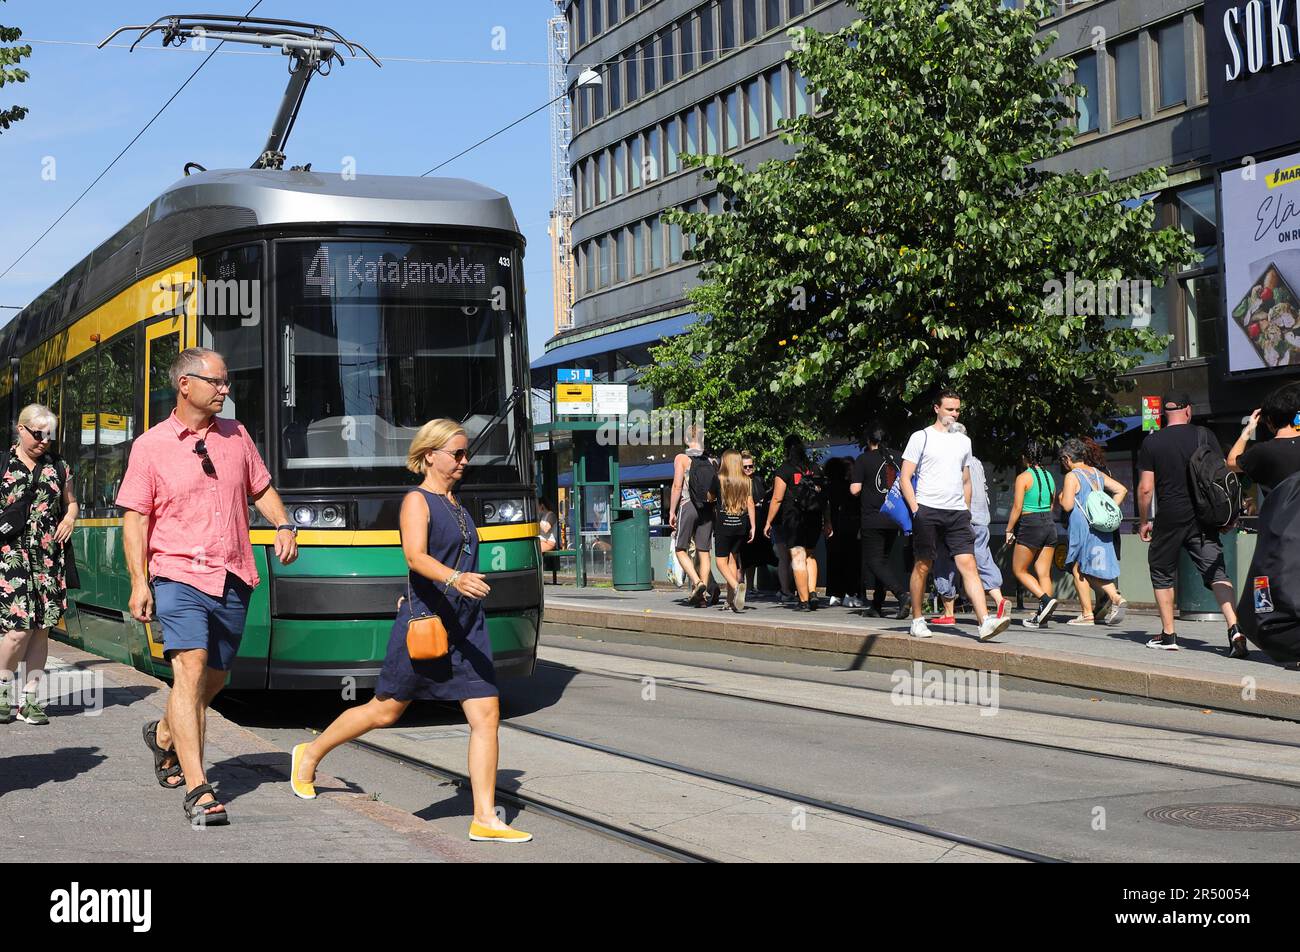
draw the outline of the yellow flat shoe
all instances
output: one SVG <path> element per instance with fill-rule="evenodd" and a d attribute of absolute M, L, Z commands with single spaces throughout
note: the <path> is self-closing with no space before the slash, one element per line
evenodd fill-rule
<path fill-rule="evenodd" d="M 308 745 L 304 743 L 295 746 L 292 751 L 290 779 L 292 791 L 296 797 L 307 800 L 311 800 L 317 798 L 313 783 L 301 781 L 297 779 L 302 750 Z"/>
<path fill-rule="evenodd" d="M 532 835 L 526 832 L 510 828 L 499 830 L 484 826 L 476 822 L 472 822 L 469 829 L 469 837 L 471 841 L 511 843 L 526 843 L 533 839 Z"/>

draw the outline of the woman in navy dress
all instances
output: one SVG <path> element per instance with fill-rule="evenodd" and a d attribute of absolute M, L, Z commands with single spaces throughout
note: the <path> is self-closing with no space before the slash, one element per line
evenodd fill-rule
<path fill-rule="evenodd" d="M 402 545 L 408 566 L 409 598 L 402 599 L 372 701 L 344 712 L 313 742 L 293 748 L 290 786 L 297 797 L 315 799 L 314 778 L 319 761 L 335 747 L 375 729 L 394 725 L 412 700 L 459 700 L 471 728 L 468 759 L 475 814 L 469 830 L 470 840 L 518 843 L 530 841 L 531 835 L 508 826 L 495 815 L 494 795 L 498 756 L 499 698 L 482 600 L 490 591 L 484 575 L 477 573 L 477 528 L 453 492 L 468 462 L 468 440 L 465 431 L 454 420 L 438 419 L 425 424 L 413 439 L 408 455 L 408 468 L 424 477 L 419 487 L 404 498 L 400 516 Z M 412 661 L 406 648 L 406 630 L 413 606 L 417 614 L 436 613 L 447 629 L 450 651 L 446 657 L 432 661 Z"/>

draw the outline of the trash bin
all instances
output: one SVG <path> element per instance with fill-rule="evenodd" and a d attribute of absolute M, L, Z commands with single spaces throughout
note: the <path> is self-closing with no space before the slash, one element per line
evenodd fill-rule
<path fill-rule="evenodd" d="M 1212 590 L 1206 588 L 1200 575 L 1186 550 L 1180 550 L 1177 598 L 1178 617 L 1182 620 L 1197 621 L 1212 621 L 1222 618 L 1221 610 Z M 1226 570 L 1229 580 L 1236 584 L 1237 570 L 1237 546 L 1239 534 L 1235 529 L 1221 535 Z"/>
<path fill-rule="evenodd" d="M 611 509 L 611 530 L 613 553 L 613 585 L 616 590 L 627 591 L 643 591 L 652 589 L 652 579 L 648 511 L 641 508 Z"/>

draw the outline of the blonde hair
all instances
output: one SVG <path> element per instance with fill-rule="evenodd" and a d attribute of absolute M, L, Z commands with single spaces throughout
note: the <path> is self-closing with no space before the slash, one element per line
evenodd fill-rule
<path fill-rule="evenodd" d="M 424 474 L 426 470 L 425 456 L 428 452 L 441 449 L 456 436 L 468 436 L 463 427 L 455 421 L 447 418 L 438 418 L 428 422 L 421 427 L 413 439 L 408 450 L 407 468 L 415 474 Z"/>
<path fill-rule="evenodd" d="M 741 454 L 734 450 L 727 450 L 722 456 L 719 475 L 722 491 L 723 508 L 729 514 L 739 514 L 745 512 L 752 494 L 752 484 L 750 478 L 743 473 L 741 466 Z"/>
<path fill-rule="evenodd" d="M 54 429 L 57 425 L 56 416 L 50 408 L 42 404 L 32 403 L 22 408 L 16 424 L 29 428 L 42 429 Z M 39 424 L 48 422 L 49 426 L 45 427 Z M 14 436 L 17 437 L 17 431 L 15 426 Z"/>

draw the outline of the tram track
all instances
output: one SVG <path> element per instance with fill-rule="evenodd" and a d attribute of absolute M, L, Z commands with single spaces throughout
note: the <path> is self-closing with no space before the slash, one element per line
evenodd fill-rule
<path fill-rule="evenodd" d="M 689 692 L 846 719 L 941 733 L 946 735 L 984 739 L 1013 745 L 1186 772 L 1226 779 L 1300 789 L 1300 782 L 1185 764 L 1174 763 L 1118 753 L 1082 749 L 1072 746 L 976 732 L 933 724 L 924 724 L 770 698 L 766 698 L 683 683 L 669 679 L 656 679 L 656 685 Z M 1050 717 L 1153 730 L 1167 730 L 1153 725 L 1084 716 L 1061 715 L 1030 709 L 1005 707 L 999 704 L 999 709 Z M 588 676 L 639 684 L 642 676 L 587 669 L 539 659 L 539 664 L 553 669 L 578 673 Z M 1233 741 L 1291 749 L 1300 745 L 1180 728 L 1168 730 L 1201 738 Z M 835 684 L 814 679 L 790 678 L 798 682 L 847 688 L 881 694 L 891 693 L 881 689 Z M 672 664 L 735 673 L 725 668 L 666 662 Z M 614 654 L 620 659 L 633 661 L 647 661 L 641 657 Z M 605 652 L 583 652 L 595 655 L 612 654 Z M 754 675 L 777 678 L 781 676 Z"/>

